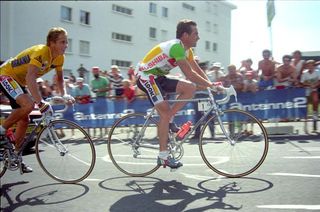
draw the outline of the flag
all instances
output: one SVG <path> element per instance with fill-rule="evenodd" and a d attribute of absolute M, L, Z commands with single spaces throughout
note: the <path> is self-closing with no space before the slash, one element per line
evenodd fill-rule
<path fill-rule="evenodd" d="M 275 15 L 275 9 L 274 0 L 268 0 L 267 3 L 267 15 L 268 27 L 271 27 L 271 24 L 273 19 Z"/>

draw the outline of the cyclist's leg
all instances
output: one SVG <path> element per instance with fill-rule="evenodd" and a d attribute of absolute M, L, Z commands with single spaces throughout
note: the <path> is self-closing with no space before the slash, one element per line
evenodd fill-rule
<path fill-rule="evenodd" d="M 26 135 L 27 128 L 28 128 L 29 121 L 29 117 L 28 115 L 23 117 L 17 122 L 15 133 L 15 146 L 17 151 L 21 149 L 20 148 Z"/>
<path fill-rule="evenodd" d="M 179 162 L 173 160 L 169 157 L 169 153 L 167 145 L 168 141 L 169 123 L 171 118 L 174 114 L 168 102 L 164 100 L 164 94 L 165 90 L 162 88 L 166 87 L 163 85 L 175 85 L 172 87 L 176 88 L 176 82 L 172 83 L 168 82 L 167 78 L 163 77 L 160 77 L 156 79 L 152 76 L 148 79 L 138 79 L 137 83 L 138 87 L 146 93 L 150 101 L 154 106 L 159 114 L 160 120 L 158 126 L 158 134 L 160 147 L 159 151 L 158 163 L 159 165 L 168 166 L 172 168 L 177 168 L 183 165 Z"/>
<path fill-rule="evenodd" d="M 196 86 L 192 83 L 190 81 L 184 80 L 178 80 L 177 84 L 176 85 L 175 91 L 178 95 L 177 99 L 190 99 L 193 97 L 196 90 Z M 172 105 L 171 110 L 170 112 L 172 117 L 179 111 L 184 107 L 187 102 L 177 102 Z M 171 79 L 170 81 L 172 81 Z M 169 92 L 171 92 L 170 90 Z"/>
<path fill-rule="evenodd" d="M 13 109 L 9 116 L 3 121 L 2 127 L 7 130 L 15 124 L 21 122 L 17 127 L 18 129 L 18 135 L 16 134 L 17 139 L 15 143 L 16 147 L 16 151 L 17 153 L 20 147 L 26 132 L 27 127 L 23 127 L 26 124 L 22 122 L 25 122 L 28 118 L 28 114 L 32 111 L 34 104 L 30 96 L 26 91 L 25 87 L 21 86 L 12 78 L 8 76 L 0 75 L 0 89 L 9 100 L 10 101 L 10 105 Z M 30 172 L 33 170 L 22 162 L 22 172 Z M 22 127 L 20 130 L 19 126 Z"/>
<path fill-rule="evenodd" d="M 15 100 L 15 101 L 18 106 L 12 106 L 13 108 L 12 112 L 3 123 L 3 128 L 8 129 L 14 125 L 14 124 L 18 124 L 17 127 L 15 136 L 16 138 L 16 147 L 19 148 L 25 136 L 28 124 L 29 118 L 28 120 L 28 116 L 31 112 L 33 110 L 34 104 L 29 94 L 20 94 Z"/>
<path fill-rule="evenodd" d="M 169 128 L 169 122 L 171 118 L 170 111 L 170 107 L 168 102 L 166 101 L 162 101 L 162 102 L 155 105 L 155 107 L 160 117 L 159 121 L 158 130 L 158 134 L 160 146 L 160 152 L 165 151 L 167 151 L 168 134 Z"/>

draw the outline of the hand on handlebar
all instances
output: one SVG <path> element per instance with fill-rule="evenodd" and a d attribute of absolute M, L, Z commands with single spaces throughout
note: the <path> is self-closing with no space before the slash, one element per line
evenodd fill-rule
<path fill-rule="evenodd" d="M 46 116 L 52 116 L 53 114 L 53 110 L 51 106 L 48 102 L 42 101 L 38 104 L 39 109 L 41 113 L 42 114 Z"/>
<path fill-rule="evenodd" d="M 69 95 L 67 94 L 63 96 L 63 98 L 67 105 L 68 104 L 74 104 L 75 102 L 74 96 L 73 98 L 71 95 Z"/>
<path fill-rule="evenodd" d="M 215 93 L 220 93 L 222 94 L 226 92 L 226 88 L 224 87 L 223 86 L 222 82 L 213 82 L 211 87 L 212 91 L 217 92 Z"/>

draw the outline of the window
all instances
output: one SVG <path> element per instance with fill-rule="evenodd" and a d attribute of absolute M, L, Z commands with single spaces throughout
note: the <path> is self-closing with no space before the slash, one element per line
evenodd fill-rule
<path fill-rule="evenodd" d="M 214 42 L 212 48 L 213 52 L 217 52 L 218 50 L 218 44 Z"/>
<path fill-rule="evenodd" d="M 73 49 L 72 51 L 72 39 L 68 38 L 68 48 L 66 50 L 67 53 L 72 53 Z"/>
<path fill-rule="evenodd" d="M 80 22 L 81 24 L 90 25 L 90 13 L 82 10 L 80 10 Z"/>
<path fill-rule="evenodd" d="M 150 38 L 154 38 L 155 40 L 156 36 L 156 28 L 152 27 L 150 27 L 149 30 L 149 36 Z"/>
<path fill-rule="evenodd" d="M 125 41 L 130 42 L 132 41 L 132 36 L 118 33 L 113 32 L 112 35 L 112 39 L 117 40 Z"/>
<path fill-rule="evenodd" d="M 120 67 L 131 67 L 129 66 L 133 63 L 130 61 L 117 60 L 113 59 L 112 61 L 112 65 L 116 65 Z"/>
<path fill-rule="evenodd" d="M 156 15 L 157 13 L 157 5 L 154 3 L 150 2 L 149 5 L 149 13 L 152 14 Z"/>
<path fill-rule="evenodd" d="M 90 53 L 90 43 L 91 42 L 87 41 L 80 40 L 80 46 L 79 44 L 80 48 L 79 52 L 80 54 L 81 55 L 89 55 Z"/>
<path fill-rule="evenodd" d="M 209 33 L 211 30 L 211 23 L 208 21 L 206 21 L 206 29 Z"/>
<path fill-rule="evenodd" d="M 213 24 L 213 32 L 216 34 L 218 34 L 218 24 Z"/>
<path fill-rule="evenodd" d="M 168 17 L 168 8 L 164 7 L 162 7 L 162 17 Z"/>
<path fill-rule="evenodd" d="M 129 15 L 132 15 L 132 9 L 131 9 L 117 5 L 113 4 L 112 6 L 112 10 L 117 12 Z"/>
<path fill-rule="evenodd" d="M 182 3 L 182 7 L 186 9 L 191 11 L 195 11 L 195 7 L 191 5 L 186 3 Z"/>
<path fill-rule="evenodd" d="M 210 51 L 210 45 L 211 47 L 210 42 L 210 41 L 205 41 L 205 50 Z"/>
<path fill-rule="evenodd" d="M 65 6 L 61 6 L 61 19 L 65 21 L 72 21 L 72 8 L 67 7 Z"/>

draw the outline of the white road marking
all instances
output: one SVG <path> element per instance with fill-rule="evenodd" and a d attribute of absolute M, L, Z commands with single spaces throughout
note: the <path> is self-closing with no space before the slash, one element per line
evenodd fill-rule
<path fill-rule="evenodd" d="M 289 173 L 269 173 L 268 175 L 284 176 L 288 176 L 303 177 L 307 177 L 316 178 L 320 178 L 320 175 L 315 175 L 305 174 Z"/>
<path fill-rule="evenodd" d="M 198 175 L 193 174 L 181 173 L 183 175 L 187 178 L 198 180 L 208 180 L 213 178 L 213 177 L 211 174 L 210 176 Z M 218 176 L 214 178 L 217 180 L 221 180 L 221 179 L 226 177 L 222 176 L 218 175 Z"/>
<path fill-rule="evenodd" d="M 103 179 L 97 179 L 91 178 L 87 178 L 82 181 L 92 181 L 97 182 L 105 180 Z"/>
<path fill-rule="evenodd" d="M 282 158 L 289 159 L 320 159 L 320 156 L 285 156 Z"/>
<path fill-rule="evenodd" d="M 320 147 L 306 147 L 302 149 L 305 151 L 309 152 L 313 152 L 320 151 Z M 298 149 L 292 149 L 288 151 L 292 152 L 301 152 L 302 150 Z"/>
<path fill-rule="evenodd" d="M 320 210 L 320 205 L 257 205 L 259 206 L 255 206 L 259 208 L 276 209 L 290 209 L 294 210 L 296 209 L 313 210 Z"/>

